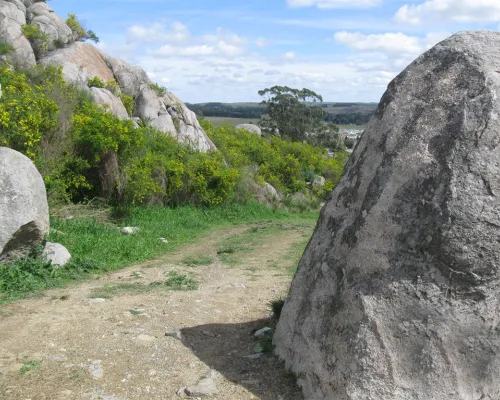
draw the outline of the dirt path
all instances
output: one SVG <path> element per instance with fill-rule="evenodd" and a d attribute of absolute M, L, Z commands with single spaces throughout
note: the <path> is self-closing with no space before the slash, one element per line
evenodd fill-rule
<path fill-rule="evenodd" d="M 292 277 L 291 272 L 312 231 L 312 227 L 273 223 L 224 229 L 212 233 L 195 244 L 187 246 L 168 256 L 143 265 L 129 268 L 63 289 L 50 291 L 41 298 L 0 306 L 0 400 L 98 400 L 159 400 L 178 399 L 177 389 L 195 384 L 208 370 L 218 388 L 216 399 L 236 399 L 293 400 L 302 398 L 292 379 L 275 357 L 267 353 L 256 359 L 246 357 L 255 353 L 256 342 L 251 332 L 271 324 L 269 302 L 286 294 Z M 170 284 L 198 284 L 197 290 L 173 291 L 164 283 L 170 279 Z M 164 334 L 178 331 L 183 340 Z"/>

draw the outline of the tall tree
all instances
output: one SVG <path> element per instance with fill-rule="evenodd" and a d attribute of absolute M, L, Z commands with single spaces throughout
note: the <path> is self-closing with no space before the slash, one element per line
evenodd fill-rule
<path fill-rule="evenodd" d="M 318 104 L 323 101 L 322 96 L 309 89 L 296 89 L 285 86 L 275 86 L 258 91 L 258 94 L 264 98 L 260 105 L 266 105 L 266 112 L 262 117 L 260 123 L 261 127 L 265 130 L 272 133 L 279 133 L 280 137 L 288 138 L 294 141 L 305 141 L 329 147 L 333 150 L 337 147 L 338 128 L 334 126 L 325 124 L 324 120 L 327 114 Z"/>

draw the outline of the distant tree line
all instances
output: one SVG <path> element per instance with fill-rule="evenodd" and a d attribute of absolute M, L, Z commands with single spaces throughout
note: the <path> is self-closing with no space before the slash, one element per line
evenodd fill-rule
<path fill-rule="evenodd" d="M 192 104 L 187 103 L 187 106 L 199 116 L 208 117 L 242 118 L 247 119 L 257 119 L 262 117 L 266 110 L 266 107 L 262 105 L 245 105 L 239 106 L 213 102 L 214 103 Z M 324 121 L 330 123 L 337 125 L 360 125 L 368 123 L 369 120 L 373 113 L 371 112 L 346 112 L 342 113 L 325 113 Z M 351 103 L 338 103 L 343 107 L 351 105 Z M 317 105 L 322 108 L 326 108 L 322 105 Z M 352 103 L 353 106 L 357 103 Z"/>
<path fill-rule="evenodd" d="M 198 116 L 213 117 L 239 118 L 252 119 L 257 119 L 261 117 L 265 111 L 265 107 L 257 105 L 253 106 L 236 106 L 219 103 L 192 104 L 187 104 L 188 108 L 195 112 Z"/>

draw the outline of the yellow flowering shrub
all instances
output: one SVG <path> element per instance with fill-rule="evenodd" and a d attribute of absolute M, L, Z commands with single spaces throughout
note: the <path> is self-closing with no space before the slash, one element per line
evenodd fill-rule
<path fill-rule="evenodd" d="M 2 87 L 2 96 L 0 100 L 0 144 L 12 148 L 25 154 L 34 161 L 41 150 L 41 142 L 45 134 L 57 128 L 59 107 L 57 103 L 47 96 L 43 86 L 29 85 L 26 75 L 17 73 L 7 65 L 2 65 L 0 69 L 0 83 Z"/>

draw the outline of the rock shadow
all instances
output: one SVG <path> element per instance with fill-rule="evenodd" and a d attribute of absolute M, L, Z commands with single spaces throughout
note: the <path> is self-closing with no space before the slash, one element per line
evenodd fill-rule
<path fill-rule="evenodd" d="M 247 357 L 256 353 L 254 347 L 260 342 L 252 336 L 256 330 L 269 326 L 274 326 L 276 322 L 272 319 L 261 319 L 256 321 L 234 324 L 210 324 L 182 329 L 183 339 L 184 344 L 191 349 L 196 356 L 211 368 L 224 375 L 226 379 L 245 388 L 255 396 L 248 399 L 257 398 L 264 400 L 303 400 L 303 396 L 294 376 L 286 371 L 284 364 L 273 353 L 266 353 L 257 359 Z"/>

